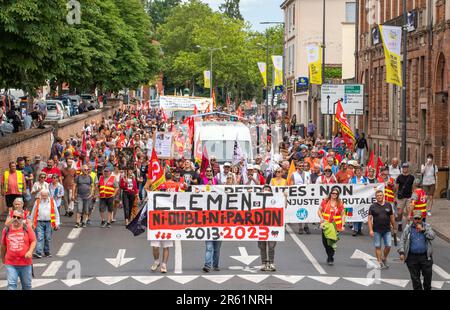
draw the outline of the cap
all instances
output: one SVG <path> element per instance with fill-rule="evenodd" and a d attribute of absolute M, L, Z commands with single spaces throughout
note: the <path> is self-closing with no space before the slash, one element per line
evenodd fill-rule
<path fill-rule="evenodd" d="M 420 218 L 418 217 L 422 218 L 422 211 L 418 210 L 415 210 L 413 213 L 413 218 Z"/>
<path fill-rule="evenodd" d="M 41 160 L 41 155 L 36 155 L 35 158 L 35 160 Z"/>
<path fill-rule="evenodd" d="M 261 171 L 261 167 L 258 165 L 253 165 L 253 168 L 256 170 Z"/>
<path fill-rule="evenodd" d="M 247 169 L 248 170 L 253 170 L 254 168 L 255 167 L 251 164 L 248 164 Z"/>
<path fill-rule="evenodd" d="M 403 163 L 401 167 L 404 168 L 409 168 L 409 164 L 406 162 L 404 163 Z"/>
<path fill-rule="evenodd" d="M 231 163 L 227 162 L 222 166 L 227 167 L 231 167 Z"/>
<path fill-rule="evenodd" d="M 327 143 L 332 143 L 332 141 L 331 140 L 327 140 L 328 141 L 325 143 L 329 144 Z"/>
<path fill-rule="evenodd" d="M 359 166 L 357 162 L 358 161 L 353 160 L 349 160 L 351 161 L 348 161 L 348 165 L 351 165 L 357 167 L 355 166 Z"/>

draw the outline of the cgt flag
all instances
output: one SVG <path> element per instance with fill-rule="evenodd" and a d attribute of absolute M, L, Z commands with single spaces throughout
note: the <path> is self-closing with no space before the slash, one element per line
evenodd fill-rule
<path fill-rule="evenodd" d="M 164 171 L 157 157 L 157 155 L 155 149 L 153 149 L 148 171 L 148 177 L 152 182 L 151 188 L 153 192 L 154 191 L 157 190 L 160 186 L 162 184 L 166 181 Z"/>
<path fill-rule="evenodd" d="M 353 148 L 352 147 L 355 141 L 355 138 L 353 133 L 348 122 L 340 100 L 338 100 L 335 118 L 336 122 L 341 126 L 343 138 L 349 148 Z"/>

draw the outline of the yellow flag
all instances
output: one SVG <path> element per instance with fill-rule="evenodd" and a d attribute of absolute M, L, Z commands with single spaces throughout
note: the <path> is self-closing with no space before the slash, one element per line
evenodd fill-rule
<path fill-rule="evenodd" d="M 211 88 L 211 76 L 210 71 L 204 71 L 204 88 Z"/>
<path fill-rule="evenodd" d="M 400 57 L 401 51 L 402 29 L 403 28 L 395 26 L 384 26 L 381 25 L 379 26 L 382 39 L 385 56 L 386 70 L 386 82 L 400 86 L 402 86 L 402 80 L 401 55 Z"/>
<path fill-rule="evenodd" d="M 310 79 L 310 83 L 313 84 L 322 85 L 323 82 L 322 77 L 322 48 L 319 46 L 315 44 L 311 44 L 307 46 L 307 56 L 309 72 Z"/>
<path fill-rule="evenodd" d="M 282 86 L 283 84 L 283 57 L 281 56 L 272 56 L 272 59 L 274 67 L 275 73 L 274 86 Z"/>
<path fill-rule="evenodd" d="M 264 86 L 267 86 L 267 67 L 265 62 L 258 62 L 258 67 L 261 74 L 263 78 L 264 84 Z"/>

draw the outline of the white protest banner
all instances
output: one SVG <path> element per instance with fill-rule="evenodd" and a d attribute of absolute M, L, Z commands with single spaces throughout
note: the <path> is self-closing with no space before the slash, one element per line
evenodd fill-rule
<path fill-rule="evenodd" d="M 191 240 L 196 241 L 200 240 L 241 241 L 284 241 L 285 229 L 284 216 L 286 201 L 284 194 L 263 192 L 255 193 L 244 192 L 238 193 L 228 193 L 204 192 L 200 193 L 188 192 L 148 192 L 148 240 Z"/>
<path fill-rule="evenodd" d="M 211 112 L 213 109 L 213 103 L 212 98 L 191 97 L 169 96 L 160 96 L 160 108 L 167 110 L 194 110 L 195 105 L 198 110 L 203 113 L 209 108 Z"/>
<path fill-rule="evenodd" d="M 376 189 L 384 190 L 384 184 L 354 185 L 356 184 L 338 184 L 326 185 L 313 184 L 309 185 L 303 185 L 279 187 L 272 187 L 273 193 L 282 192 L 287 192 L 287 207 L 285 221 L 287 223 L 319 223 L 318 209 L 323 199 L 326 198 L 334 187 L 338 187 L 341 191 L 340 199 L 344 202 L 346 217 L 346 222 L 367 222 L 369 208 L 372 203 L 376 202 L 375 195 Z M 213 186 L 202 185 L 193 187 L 192 192 L 199 192 L 237 193 L 250 191 L 253 192 L 262 192 L 262 186 L 247 186 L 243 185 L 227 186 L 223 185 Z"/>
<path fill-rule="evenodd" d="M 167 159 L 171 157 L 172 143 L 172 133 L 157 132 L 156 136 L 155 143 L 154 147 L 158 158 L 161 159 Z"/>

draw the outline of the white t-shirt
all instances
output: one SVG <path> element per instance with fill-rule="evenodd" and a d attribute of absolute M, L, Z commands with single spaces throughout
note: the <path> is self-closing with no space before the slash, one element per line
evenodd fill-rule
<path fill-rule="evenodd" d="M 436 177 L 438 170 L 437 166 L 433 164 L 431 166 L 429 165 L 422 165 L 421 170 L 421 171 L 423 175 L 423 179 L 422 181 L 423 185 L 431 185 L 436 184 Z"/>
<path fill-rule="evenodd" d="M 390 178 L 391 176 L 394 180 L 398 178 L 397 177 L 401 174 L 401 169 L 399 164 L 397 167 L 398 168 L 395 168 L 391 165 L 389 165 L 389 172 Z"/>

